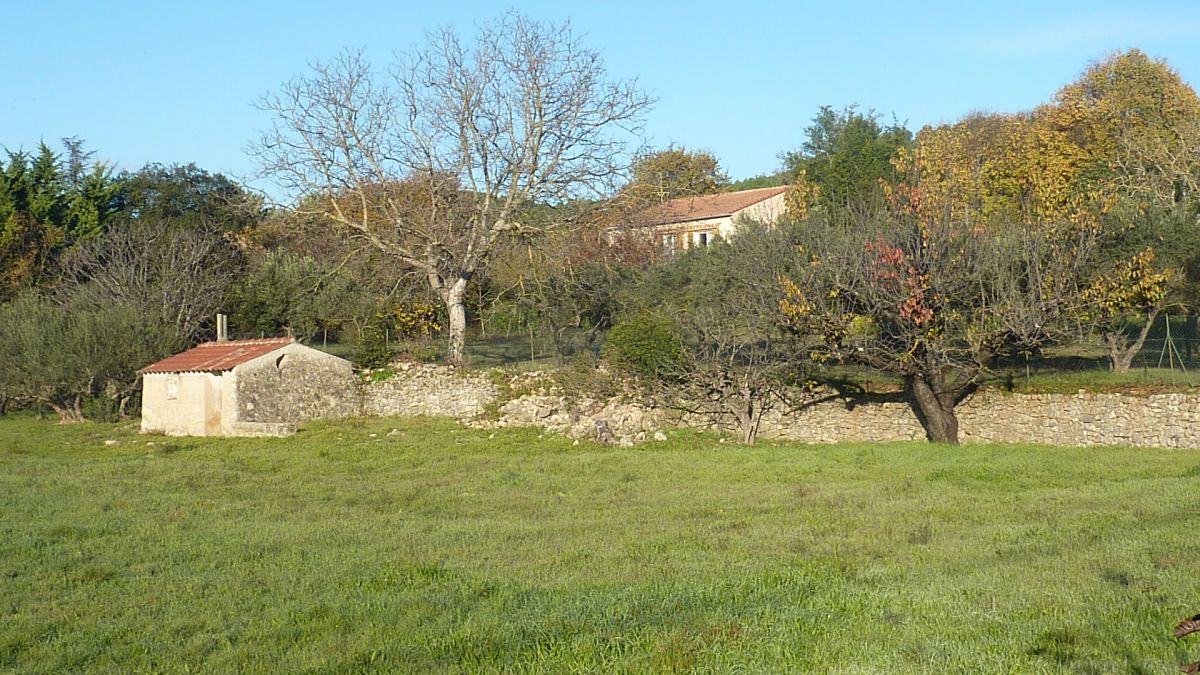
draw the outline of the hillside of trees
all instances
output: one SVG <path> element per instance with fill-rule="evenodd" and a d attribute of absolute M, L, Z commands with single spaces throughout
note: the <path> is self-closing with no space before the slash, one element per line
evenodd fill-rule
<path fill-rule="evenodd" d="M 354 52 L 319 65 L 259 102 L 277 121 L 252 152 L 290 199 L 282 206 L 208 167 L 157 164 L 120 172 L 78 138 L 8 152 L 0 167 L 0 407 L 45 409 L 68 421 L 136 415 L 139 367 L 211 337 L 216 313 L 228 313 L 233 337 L 289 335 L 316 345 L 337 345 L 361 367 L 380 367 L 399 355 L 468 364 L 471 341 L 499 334 L 534 335 L 552 346 L 561 363 L 622 370 L 658 395 L 715 396 L 746 429 L 778 393 L 805 381 L 830 381 L 848 365 L 897 377 L 915 399 L 934 440 L 956 440 L 955 409 L 1003 359 L 1070 343 L 1099 344 L 1112 371 L 1126 372 L 1164 312 L 1191 316 L 1200 266 L 1200 97 L 1169 65 L 1134 49 L 1092 63 L 1041 107 L 1017 113 L 977 113 L 948 124 L 913 130 L 870 109 L 826 106 L 798 125 L 808 139 L 799 148 L 782 148 L 778 173 L 733 181 L 710 152 L 680 147 L 632 155 L 650 99 L 633 83 L 608 79 L 600 59 L 567 29 L 508 14 L 472 38 L 438 33 L 387 80 Z M 788 184 L 789 218 L 774 228 L 748 224 L 737 237 L 672 258 L 635 234 L 611 235 L 632 213 L 674 197 Z M 463 54 L 493 54 L 489 68 Z M 455 124 L 439 113 L 449 107 L 463 112 Z M 536 111 L 517 121 L 512 110 Z"/>

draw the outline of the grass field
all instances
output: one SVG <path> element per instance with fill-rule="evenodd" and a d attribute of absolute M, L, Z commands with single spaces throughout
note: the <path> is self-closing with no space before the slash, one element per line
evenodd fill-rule
<path fill-rule="evenodd" d="M 1169 672 L 1185 660 L 1200 659 L 1200 640 L 1178 644 L 1168 637 L 1175 620 L 1200 608 L 1200 454 L 1188 451 L 997 446 L 939 447 L 926 444 L 738 447 L 693 434 L 630 449 L 609 449 L 514 429 L 492 435 L 433 420 L 374 420 L 311 426 L 290 439 L 171 439 L 135 435 L 128 426 L 55 425 L 25 417 L 0 419 L 0 670 L 211 672 L 497 671 L 938 672 Z"/>

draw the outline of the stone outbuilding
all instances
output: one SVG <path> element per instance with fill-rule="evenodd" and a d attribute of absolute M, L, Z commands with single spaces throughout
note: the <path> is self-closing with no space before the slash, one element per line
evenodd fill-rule
<path fill-rule="evenodd" d="M 261 436 L 284 435 L 294 432 L 296 424 L 319 418 L 334 418 L 355 415 L 358 410 L 358 396 L 355 378 L 349 361 L 300 344 L 289 338 L 209 341 L 142 369 L 143 381 L 141 431 L 178 435 L 203 436 Z"/>

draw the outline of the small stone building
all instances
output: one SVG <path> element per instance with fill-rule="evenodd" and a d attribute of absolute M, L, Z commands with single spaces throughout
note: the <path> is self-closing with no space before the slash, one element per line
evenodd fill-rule
<path fill-rule="evenodd" d="M 357 387 L 350 362 L 298 343 L 289 337 L 245 340 L 221 340 L 205 343 L 143 368 L 143 382 L 141 431 L 178 435 L 205 436 L 260 436 L 283 435 L 294 432 L 296 424 L 319 418 L 333 418 L 354 415 L 358 410 Z"/>
<path fill-rule="evenodd" d="M 706 246 L 718 237 L 727 238 L 736 231 L 741 221 L 750 220 L 774 225 L 785 213 L 787 187 L 771 187 L 732 192 L 676 198 L 650 207 L 633 217 L 631 222 L 623 229 L 649 231 L 668 254 L 697 246 Z"/>

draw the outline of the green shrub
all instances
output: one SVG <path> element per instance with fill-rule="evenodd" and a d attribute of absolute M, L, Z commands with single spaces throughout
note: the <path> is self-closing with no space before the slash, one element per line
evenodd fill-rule
<path fill-rule="evenodd" d="M 120 421 L 119 401 L 107 396 L 98 395 L 89 397 L 83 399 L 81 409 L 85 419 L 96 422 L 112 423 Z"/>
<path fill-rule="evenodd" d="M 665 317 L 647 312 L 616 324 L 609 333 L 603 352 L 605 359 L 622 371 L 648 378 L 661 379 L 670 377 L 679 371 L 683 357 L 683 346 L 676 325 Z"/>
<path fill-rule="evenodd" d="M 368 322 L 358 333 L 354 346 L 354 361 L 360 368 L 382 368 L 391 362 L 393 355 L 387 336 L 385 325 L 381 318 L 377 317 L 373 320 Z"/>

